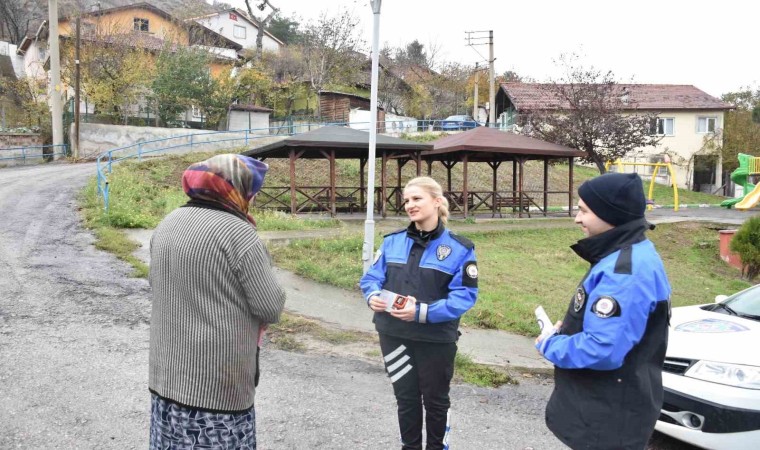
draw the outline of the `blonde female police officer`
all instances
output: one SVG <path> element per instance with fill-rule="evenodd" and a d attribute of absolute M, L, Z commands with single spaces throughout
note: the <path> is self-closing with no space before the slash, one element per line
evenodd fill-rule
<path fill-rule="evenodd" d="M 538 350 L 555 365 L 555 387 L 546 409 L 546 424 L 562 442 L 574 449 L 645 449 L 659 414 L 663 399 L 661 372 L 667 346 L 670 287 L 662 262 L 653 245 L 645 236 L 645 231 L 653 227 L 644 218 L 646 203 L 640 178 L 635 174 L 604 174 L 584 183 L 579 188 L 579 211 L 574 219 L 588 237 L 572 246 L 573 250 L 592 265 L 573 294 L 564 320 L 558 323 L 558 333 L 537 343 Z"/>
<path fill-rule="evenodd" d="M 418 177 L 408 182 L 404 189 L 405 208 L 412 222 L 407 228 L 386 235 L 375 261 L 361 280 L 361 288 L 370 308 L 375 312 L 373 321 L 379 334 L 382 353 L 398 404 L 398 418 L 403 449 L 422 449 L 423 403 L 424 405 L 428 450 L 448 448 L 448 412 L 450 404 L 449 389 L 457 347 L 459 318 L 473 306 L 477 298 L 477 265 L 472 242 L 451 232 L 445 227 L 448 215 L 448 201 L 443 197 L 441 186 L 429 177 Z M 403 309 L 386 312 L 386 303 L 379 296 L 382 289 L 411 297 Z"/>

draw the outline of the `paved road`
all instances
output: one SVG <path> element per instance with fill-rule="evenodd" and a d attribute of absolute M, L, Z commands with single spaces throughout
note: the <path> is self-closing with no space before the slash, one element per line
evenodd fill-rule
<path fill-rule="evenodd" d="M 110 255 L 94 249 L 92 235 L 81 227 L 75 200 L 77 192 L 94 172 L 94 165 L 51 164 L 42 166 L 0 169 L 0 357 L 0 402 L 4 416 L 0 442 L 1 449 L 126 449 L 146 447 L 148 419 L 147 366 L 149 306 L 149 287 L 145 280 L 128 278 L 131 269 Z M 397 447 L 393 393 L 379 363 L 327 354 L 297 354 L 266 348 L 262 356 L 263 377 L 257 400 L 260 449 L 384 449 Z M 463 385 L 453 386 L 453 448 L 470 449 L 558 449 L 563 447 L 543 425 L 543 408 L 552 385 L 548 382 L 526 379 L 519 385 L 490 390 Z M 667 443 L 657 448 L 670 448 Z"/>

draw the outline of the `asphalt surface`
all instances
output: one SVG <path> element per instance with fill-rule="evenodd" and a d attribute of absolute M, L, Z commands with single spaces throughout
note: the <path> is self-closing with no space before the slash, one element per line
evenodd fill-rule
<path fill-rule="evenodd" d="M 0 449 L 127 449 L 147 447 L 149 412 L 147 372 L 150 291 L 146 280 L 129 278 L 132 269 L 111 255 L 94 249 L 92 235 L 82 227 L 76 204 L 76 194 L 94 172 L 94 164 L 50 164 L 41 166 L 0 169 L 0 402 L 4 415 Z M 259 449 L 385 449 L 398 447 L 393 392 L 379 362 L 322 353 L 294 353 L 277 350 L 266 346 L 262 355 L 262 381 L 256 397 Z M 452 449 L 564 449 L 543 425 L 543 408 L 552 388 L 551 382 L 535 378 L 523 378 L 520 385 L 491 389 L 460 385 L 452 386 Z M 653 448 L 687 448 L 658 437 Z"/>

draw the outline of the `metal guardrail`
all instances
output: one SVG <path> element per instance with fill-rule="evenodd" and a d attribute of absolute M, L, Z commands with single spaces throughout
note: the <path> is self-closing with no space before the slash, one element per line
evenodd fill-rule
<path fill-rule="evenodd" d="M 59 157 L 68 155 L 68 146 L 65 144 L 58 144 L 56 145 L 26 146 L 24 147 L 10 147 L 0 148 L 0 161 L 7 160 L 22 160 L 25 165 L 28 160 L 35 160 L 39 159 Z M 20 150 L 21 154 L 17 154 L 9 156 L 4 152 L 19 152 Z M 44 149 L 52 149 L 52 153 L 46 153 Z M 41 150 L 38 152 L 33 150 Z"/>
<path fill-rule="evenodd" d="M 104 209 L 108 212 L 110 196 L 110 189 L 108 177 L 112 172 L 113 164 L 129 159 L 136 158 L 140 161 L 143 156 L 156 154 L 184 148 L 190 151 L 195 147 L 211 144 L 227 143 L 231 147 L 243 145 L 247 146 L 251 141 L 264 138 L 295 134 L 333 124 L 325 124 L 304 123 L 276 127 L 253 129 L 207 132 L 186 134 L 136 143 L 126 146 L 112 149 L 99 154 L 96 161 L 98 195 L 103 199 Z M 215 146 L 220 150 L 226 147 Z M 283 129 L 287 129 L 285 134 Z"/>
<path fill-rule="evenodd" d="M 141 161 L 142 156 L 164 152 L 180 148 L 188 148 L 192 150 L 196 146 L 229 142 L 231 147 L 238 145 L 248 145 L 253 140 L 270 137 L 285 136 L 291 136 L 326 126 L 349 126 L 355 129 L 368 131 L 370 122 L 362 123 L 327 122 L 323 123 L 299 123 L 295 122 L 280 126 L 266 128 L 198 133 L 188 134 L 141 142 L 127 146 L 112 149 L 99 154 L 97 158 L 97 184 L 98 194 L 103 200 L 106 212 L 109 206 L 110 189 L 107 175 L 111 175 L 113 164 L 124 160 L 136 158 Z M 411 132 L 440 131 L 440 119 L 434 120 L 417 120 L 385 121 L 378 124 L 381 133 L 400 133 Z M 227 134 L 227 137 L 215 139 L 208 138 Z M 445 129 L 442 131 L 458 131 L 453 129 Z M 462 130 L 472 128 L 463 126 Z M 498 127 L 499 123 L 492 126 Z"/>

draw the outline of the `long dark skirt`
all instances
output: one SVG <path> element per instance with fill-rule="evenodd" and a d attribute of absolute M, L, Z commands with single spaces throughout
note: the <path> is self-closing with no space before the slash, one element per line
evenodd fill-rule
<path fill-rule="evenodd" d="M 150 450 L 198 450 L 202 449 L 225 450 L 256 450 L 255 419 L 254 408 L 242 413 L 235 414 L 217 413 L 202 411 L 182 406 L 151 393 Z"/>

